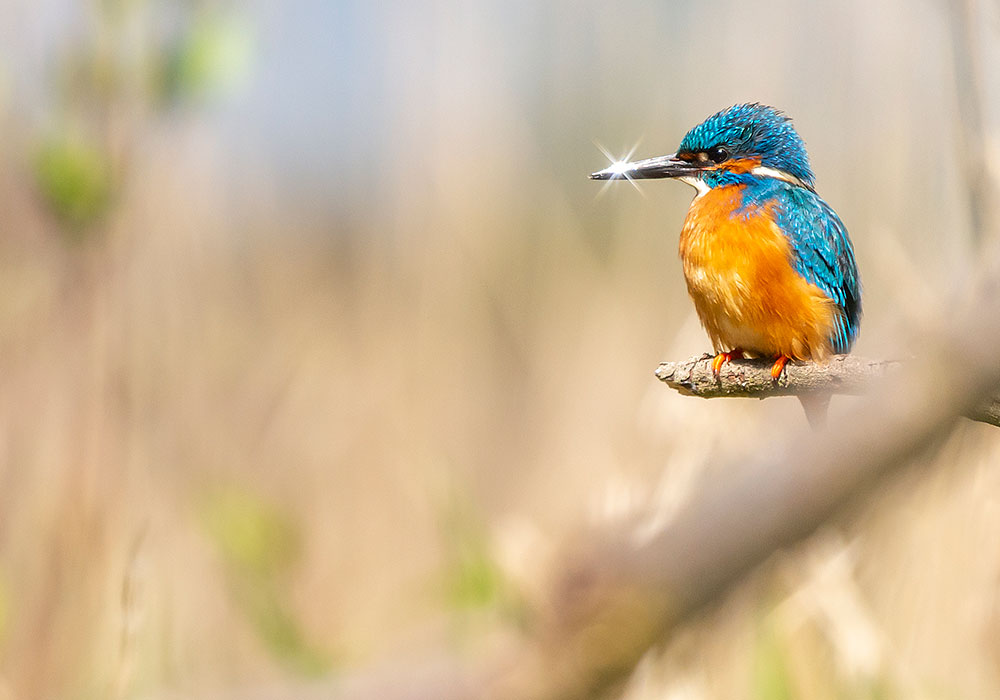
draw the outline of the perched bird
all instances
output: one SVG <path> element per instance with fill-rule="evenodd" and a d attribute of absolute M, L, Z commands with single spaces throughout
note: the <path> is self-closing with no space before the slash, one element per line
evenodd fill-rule
<path fill-rule="evenodd" d="M 861 315 L 860 281 L 852 244 L 845 226 L 830 206 L 817 194 L 804 143 L 786 116 L 772 107 L 756 104 L 738 104 L 711 116 L 685 134 L 675 154 L 631 162 L 620 162 L 589 176 L 595 180 L 677 178 L 697 189 L 681 231 L 679 249 L 687 288 L 716 353 L 711 367 L 717 377 L 724 363 L 749 355 L 774 359 L 770 375 L 777 382 L 788 361 L 822 361 L 830 355 L 848 353 L 858 334 Z"/>

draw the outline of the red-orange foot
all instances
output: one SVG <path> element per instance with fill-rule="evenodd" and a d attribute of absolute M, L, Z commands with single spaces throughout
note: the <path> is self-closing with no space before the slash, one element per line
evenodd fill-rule
<path fill-rule="evenodd" d="M 772 380 L 777 381 L 780 377 L 790 359 L 788 356 L 780 355 L 775 361 L 772 366 L 770 374 L 771 374 Z"/>
<path fill-rule="evenodd" d="M 723 365 L 735 359 L 743 359 L 744 357 L 743 351 L 739 348 L 736 348 L 731 351 L 719 353 L 713 359 L 711 364 L 713 375 L 718 378 Z"/>

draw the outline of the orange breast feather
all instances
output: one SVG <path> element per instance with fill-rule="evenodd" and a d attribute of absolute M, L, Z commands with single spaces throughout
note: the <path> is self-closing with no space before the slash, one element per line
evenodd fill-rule
<path fill-rule="evenodd" d="M 701 321 L 710 337 L 716 352 L 738 348 L 759 356 L 770 357 L 782 354 L 797 360 L 823 360 L 831 351 L 829 337 L 838 312 L 835 304 L 816 286 L 808 282 L 794 270 L 788 241 L 764 210 L 733 216 L 740 203 L 739 188 L 732 186 L 711 189 L 692 203 L 680 237 L 680 252 L 687 286 Z"/>

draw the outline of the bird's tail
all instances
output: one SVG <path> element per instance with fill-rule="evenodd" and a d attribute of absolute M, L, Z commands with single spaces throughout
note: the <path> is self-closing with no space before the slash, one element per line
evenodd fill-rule
<path fill-rule="evenodd" d="M 801 394 L 798 397 L 810 426 L 816 431 L 820 430 L 825 427 L 831 395 L 818 393 Z"/>

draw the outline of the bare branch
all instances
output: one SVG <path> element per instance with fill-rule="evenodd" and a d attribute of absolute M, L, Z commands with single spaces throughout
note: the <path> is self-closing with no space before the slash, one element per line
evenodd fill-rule
<path fill-rule="evenodd" d="M 789 363 L 778 382 L 773 381 L 770 374 L 772 362 L 768 360 L 733 360 L 722 367 L 719 378 L 714 377 L 711 368 L 712 355 L 704 355 L 679 362 L 662 362 L 655 373 L 658 378 L 681 393 L 705 398 L 728 397 L 749 397 L 762 399 L 772 396 L 786 396 L 813 393 L 831 393 L 860 395 L 869 392 L 872 382 L 881 379 L 888 373 L 901 367 L 898 361 L 875 361 L 852 355 L 838 355 L 825 364 L 807 363 Z"/>
<path fill-rule="evenodd" d="M 770 376 L 771 360 L 735 360 L 724 365 L 717 379 L 711 371 L 712 356 L 706 354 L 683 361 L 661 363 L 655 373 L 659 379 L 682 394 L 704 398 L 739 397 L 762 399 L 777 396 L 800 396 L 810 394 L 840 394 L 861 395 L 869 392 L 875 383 L 901 370 L 902 362 L 886 360 L 879 361 L 852 355 L 837 355 L 824 364 L 810 363 L 788 364 L 782 377 L 776 382 Z M 1000 427 L 1000 397 L 992 397 L 980 405 L 966 412 L 965 417 Z"/>

